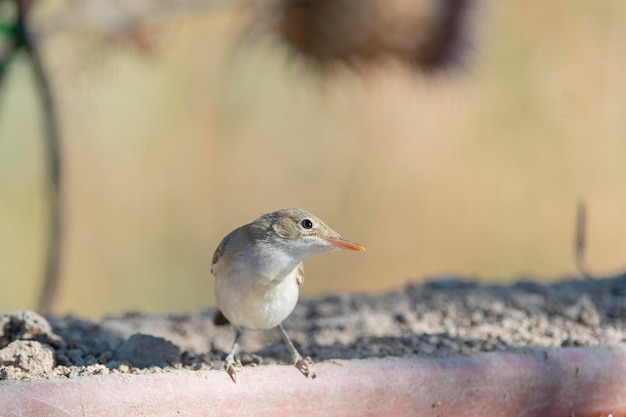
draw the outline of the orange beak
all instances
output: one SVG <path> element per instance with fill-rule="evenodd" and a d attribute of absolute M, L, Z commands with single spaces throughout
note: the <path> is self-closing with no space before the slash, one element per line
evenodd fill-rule
<path fill-rule="evenodd" d="M 339 238 L 335 238 L 325 237 L 324 239 L 330 243 L 334 246 L 340 249 L 346 250 L 361 251 L 365 251 L 365 248 L 355 243 Z"/>

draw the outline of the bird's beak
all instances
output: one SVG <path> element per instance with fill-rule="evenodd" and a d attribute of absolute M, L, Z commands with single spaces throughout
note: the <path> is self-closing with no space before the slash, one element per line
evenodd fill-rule
<path fill-rule="evenodd" d="M 339 249 L 347 250 L 360 251 L 365 251 L 365 248 L 355 243 L 339 238 L 324 237 L 323 239 Z"/>

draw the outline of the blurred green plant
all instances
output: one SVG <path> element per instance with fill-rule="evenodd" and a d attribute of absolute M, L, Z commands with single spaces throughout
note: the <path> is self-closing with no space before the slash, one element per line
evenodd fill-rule
<path fill-rule="evenodd" d="M 11 63 L 15 58 L 20 48 L 19 41 L 19 34 L 17 22 L 14 11 L 8 7 L 9 4 L 7 0 L 0 0 L 0 87 L 5 77 L 8 69 Z"/>
<path fill-rule="evenodd" d="M 33 0 L 5 0 L 0 3 L 0 26 L 0 32 L 6 39 L 8 46 L 7 51 L 0 56 L 0 89 L 9 69 L 10 65 L 19 54 L 23 53 L 28 57 L 34 77 L 37 92 L 42 108 L 43 128 L 42 137 L 44 142 L 47 170 L 49 209 L 49 233 L 45 267 L 43 280 L 44 285 L 37 308 L 42 312 L 47 312 L 51 310 L 58 290 L 59 282 L 59 269 L 63 245 L 62 210 L 62 179 L 61 170 L 62 164 L 60 148 L 60 134 L 54 92 L 35 39 L 31 34 L 29 23 L 29 15 L 33 4 Z M 12 2 L 13 10 L 8 9 Z"/>

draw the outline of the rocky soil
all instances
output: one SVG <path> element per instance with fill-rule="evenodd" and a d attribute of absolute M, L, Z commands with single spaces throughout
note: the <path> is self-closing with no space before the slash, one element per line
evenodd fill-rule
<path fill-rule="evenodd" d="M 519 282 L 513 285 L 486 285 L 464 280 L 448 279 L 421 284 L 410 284 L 400 290 L 381 295 L 359 294 L 343 294 L 314 299 L 303 299 L 284 324 L 302 352 L 317 361 L 340 359 L 384 357 L 442 357 L 456 355 L 471 355 L 492 351 L 522 351 L 532 354 L 542 354 L 546 348 L 605 345 L 626 345 L 626 275 L 595 280 L 569 280 L 553 284 Z M 229 326 L 216 326 L 213 322 L 215 309 L 181 314 L 158 315 L 135 312 L 94 321 L 74 316 L 44 317 L 29 311 L 13 312 L 0 316 L 0 380 L 22 380 L 42 378 L 72 378 L 77 376 L 116 373 L 143 373 L 166 372 L 173 369 L 221 369 L 223 359 L 233 340 L 233 333 Z M 259 366 L 270 363 L 289 363 L 289 353 L 276 331 L 246 331 L 238 355 L 244 366 Z"/>

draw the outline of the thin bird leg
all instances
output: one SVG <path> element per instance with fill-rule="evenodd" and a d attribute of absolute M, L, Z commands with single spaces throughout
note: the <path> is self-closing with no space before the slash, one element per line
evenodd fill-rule
<path fill-rule="evenodd" d="M 282 323 L 277 326 L 283 340 L 287 346 L 291 353 L 293 362 L 297 369 L 306 377 L 311 377 L 312 379 L 316 377 L 316 373 L 314 369 L 314 363 L 310 357 L 303 358 L 297 350 L 288 335 Z"/>
<path fill-rule="evenodd" d="M 237 378 L 236 376 L 238 371 L 242 370 L 242 365 L 239 360 L 235 361 L 235 354 L 240 342 L 242 334 L 240 330 L 235 329 L 235 339 L 230 351 L 226 358 L 224 366 L 225 369 L 228 374 L 235 383 Z"/>

